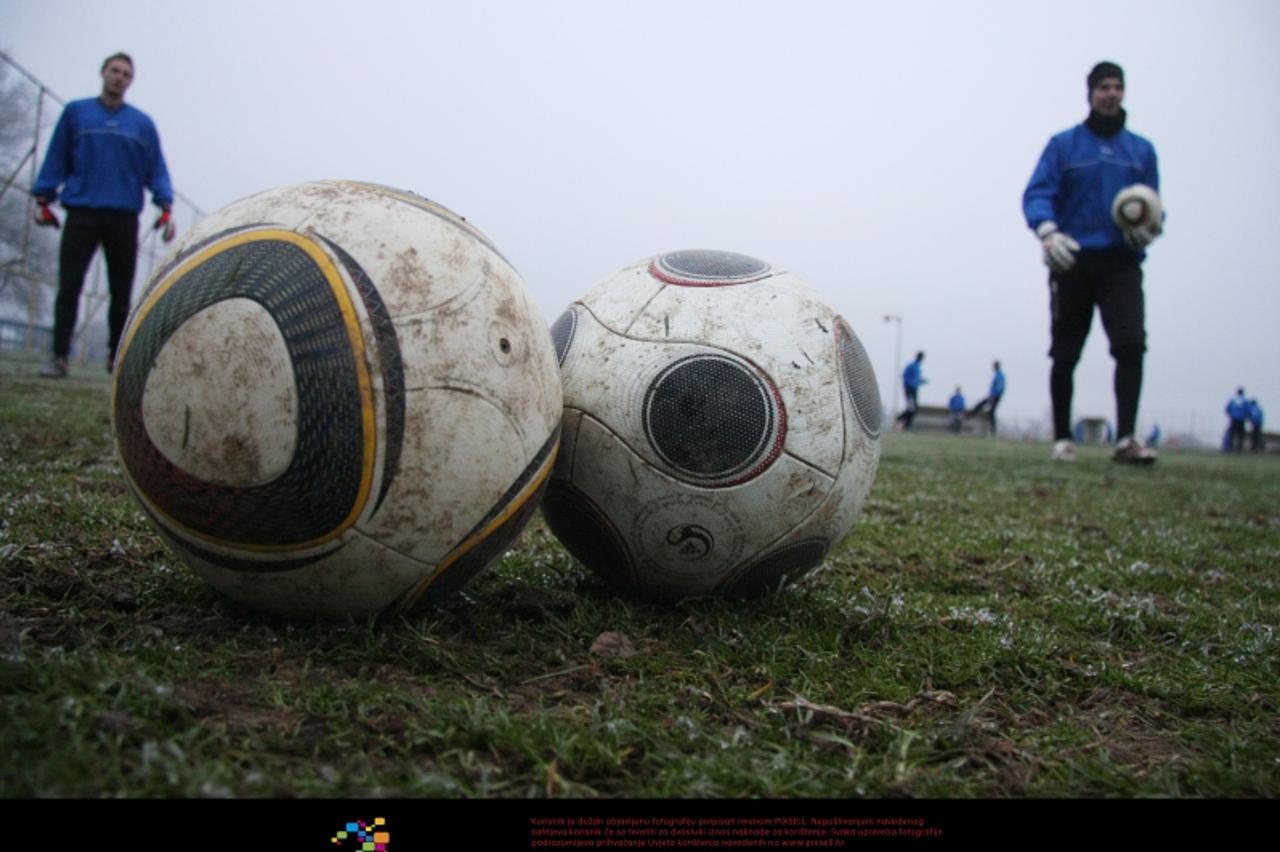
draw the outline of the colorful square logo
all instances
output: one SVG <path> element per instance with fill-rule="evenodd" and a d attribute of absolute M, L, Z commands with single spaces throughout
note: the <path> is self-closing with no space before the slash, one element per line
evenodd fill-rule
<path fill-rule="evenodd" d="M 379 816 L 370 823 L 359 821 L 347 823 L 331 837 L 331 844 L 343 848 L 353 849 L 357 852 L 390 852 L 390 832 L 385 829 L 387 822 L 385 818 Z M 371 830 L 374 825 L 381 829 L 375 832 Z"/>

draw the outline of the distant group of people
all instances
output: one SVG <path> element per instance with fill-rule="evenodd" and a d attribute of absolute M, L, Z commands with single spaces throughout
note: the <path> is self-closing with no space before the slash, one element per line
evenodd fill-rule
<path fill-rule="evenodd" d="M 1266 448 L 1262 437 L 1263 419 L 1263 411 L 1256 398 L 1247 398 L 1244 389 L 1240 387 L 1226 405 L 1226 413 L 1230 421 L 1224 441 L 1224 451 L 1235 453 L 1243 453 L 1246 441 L 1246 426 L 1248 434 L 1250 449 L 1254 452 L 1261 452 Z"/>
<path fill-rule="evenodd" d="M 984 413 L 989 423 L 991 434 L 995 436 L 997 429 L 996 410 L 1005 390 L 1006 380 L 999 361 L 994 361 L 993 366 L 993 376 L 987 396 L 970 409 L 966 409 L 966 402 L 960 386 L 956 387 L 955 391 L 948 403 L 950 414 L 949 429 L 957 435 L 963 430 L 963 422 L 966 417 L 973 417 Z"/>
<path fill-rule="evenodd" d="M 964 418 L 986 414 L 993 436 L 997 430 L 996 411 L 1006 387 L 1006 379 L 998 360 L 992 364 L 993 374 L 988 395 L 971 408 L 967 408 L 961 387 L 957 386 L 948 403 L 950 413 L 949 430 L 958 434 L 963 430 Z M 905 431 L 910 429 L 918 410 L 918 396 L 920 387 L 928 381 L 921 374 L 925 353 L 921 350 L 903 371 L 902 378 L 905 400 L 904 410 L 895 418 Z"/>

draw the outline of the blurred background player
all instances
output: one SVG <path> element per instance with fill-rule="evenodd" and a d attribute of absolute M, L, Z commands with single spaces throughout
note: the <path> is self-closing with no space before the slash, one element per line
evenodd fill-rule
<path fill-rule="evenodd" d="M 37 204 L 36 224 L 58 228 L 61 224 L 48 205 L 59 199 L 67 215 L 60 247 L 58 295 L 56 299 L 52 362 L 42 375 L 56 379 L 68 375 L 68 358 L 85 275 L 98 246 L 104 249 L 110 288 L 108 370 L 113 368 L 116 347 L 129 312 L 138 241 L 138 218 L 144 204 L 143 188 L 149 189 L 154 203 L 162 210 L 153 227 L 160 230 L 165 243 L 173 240 L 174 228 L 170 214 L 173 192 L 155 125 L 145 113 L 123 102 L 133 78 L 133 64 L 130 56 L 120 52 L 107 58 L 101 67 L 102 89 L 97 97 L 73 101 L 66 105 L 51 138 L 45 160 L 31 192 Z"/>
<path fill-rule="evenodd" d="M 1263 411 L 1256 398 L 1250 398 L 1247 402 L 1246 418 L 1250 426 L 1250 447 L 1253 452 L 1263 452 L 1264 444 L 1262 437 L 1263 419 Z"/>
<path fill-rule="evenodd" d="M 1225 411 L 1230 420 L 1229 431 L 1229 451 L 1237 453 L 1243 452 L 1245 437 L 1245 426 L 1248 415 L 1248 402 L 1241 386 L 1227 404 Z"/>
<path fill-rule="evenodd" d="M 950 399 L 948 404 L 950 415 L 949 427 L 951 432 L 958 435 L 962 430 L 966 406 L 964 397 L 960 386 L 957 386 L 954 393 Z"/>
<path fill-rule="evenodd" d="M 1154 145 L 1125 128 L 1127 112 L 1121 106 L 1125 91 L 1123 70 L 1112 62 L 1100 62 L 1087 76 L 1090 112 L 1085 121 L 1050 138 L 1022 197 L 1025 220 L 1041 241 L 1045 263 L 1050 269 L 1052 362 L 1050 386 L 1054 415 L 1054 459 L 1075 460 L 1070 428 L 1073 375 L 1091 325 L 1095 304 L 1099 309 L 1115 363 L 1114 383 L 1118 439 L 1112 458 L 1119 463 L 1151 464 L 1157 459 L 1155 454 L 1134 437 L 1146 345 L 1142 264 L 1145 246 L 1159 233 L 1159 228 L 1139 228 L 1123 234 L 1111 218 L 1111 203 L 1121 188 L 1142 183 L 1159 192 L 1159 179 Z"/>
<path fill-rule="evenodd" d="M 992 364 L 994 373 L 990 387 L 988 396 L 976 404 L 969 413 L 970 416 L 975 416 L 985 410 L 989 420 L 992 436 L 997 432 L 996 409 L 1005 390 L 1006 382 L 999 360 Z"/>
<path fill-rule="evenodd" d="M 918 351 L 914 360 L 904 369 L 902 378 L 905 400 L 905 407 L 895 420 L 901 423 L 904 430 L 910 429 L 918 407 L 918 392 L 921 385 L 927 383 L 927 379 L 923 378 L 921 368 L 925 355 L 924 351 Z"/>

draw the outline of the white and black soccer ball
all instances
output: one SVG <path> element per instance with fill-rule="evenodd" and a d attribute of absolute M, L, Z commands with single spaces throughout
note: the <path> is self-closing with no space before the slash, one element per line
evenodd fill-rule
<path fill-rule="evenodd" d="M 1152 230 L 1158 234 L 1163 222 L 1163 208 L 1159 195 L 1152 187 L 1142 184 L 1134 184 L 1120 190 L 1113 200 L 1111 211 L 1113 221 L 1123 231 L 1130 231 L 1141 228 Z"/>
<path fill-rule="evenodd" d="M 862 345 L 847 322 L 796 276 L 755 258 L 721 251 L 677 251 L 629 266 L 603 280 L 555 321 L 552 332 L 562 369 L 565 405 L 562 448 L 542 508 L 550 527 L 573 555 L 623 592 L 660 600 L 706 595 L 746 598 L 774 591 L 820 565 L 851 528 L 872 485 L 880 454 L 881 408 L 875 375 Z"/>
<path fill-rule="evenodd" d="M 456 589 L 505 549 L 529 519 L 555 461 L 562 404 L 556 357 L 539 312 L 518 274 L 480 231 L 446 208 L 411 193 L 355 182 L 331 180 L 266 191 L 219 210 L 192 230 L 151 280 L 127 323 L 114 370 L 113 419 L 118 449 L 130 489 L 169 547 L 216 588 L 245 604 L 282 614 L 345 617 L 401 610 Z"/>

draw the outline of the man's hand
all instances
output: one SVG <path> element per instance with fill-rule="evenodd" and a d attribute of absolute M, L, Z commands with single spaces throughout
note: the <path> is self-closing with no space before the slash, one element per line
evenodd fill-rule
<path fill-rule="evenodd" d="M 1129 246 L 1137 251 L 1142 251 L 1157 237 L 1163 232 L 1159 223 L 1122 229 L 1122 233 Z"/>
<path fill-rule="evenodd" d="M 1056 223 L 1052 221 L 1044 221 L 1036 230 L 1037 236 L 1041 237 L 1045 264 L 1053 271 L 1057 273 L 1065 273 L 1073 267 L 1076 261 L 1076 254 L 1081 248 L 1079 243 L 1068 235 L 1058 230 Z"/>
<path fill-rule="evenodd" d="M 49 226 L 56 229 L 60 227 L 60 221 L 50 208 L 47 202 L 42 199 L 36 199 L 38 206 L 35 216 L 35 221 L 38 226 Z"/>
<path fill-rule="evenodd" d="M 153 230 L 161 230 L 161 239 L 166 243 L 172 242 L 176 234 L 176 226 L 171 217 L 171 210 L 168 208 L 163 208 L 162 212 L 153 225 Z"/>

